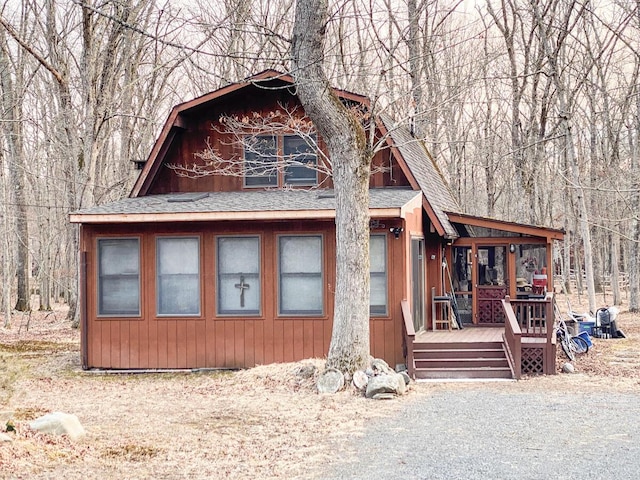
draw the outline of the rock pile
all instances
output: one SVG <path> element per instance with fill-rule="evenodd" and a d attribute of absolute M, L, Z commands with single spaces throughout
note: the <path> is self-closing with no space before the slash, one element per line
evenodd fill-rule
<path fill-rule="evenodd" d="M 342 372 L 336 369 L 326 369 L 318 378 L 316 386 L 319 394 L 335 393 L 341 390 L 350 380 L 353 387 L 364 394 L 367 398 L 378 399 L 389 399 L 406 393 L 410 378 L 406 371 L 398 372 L 394 371 L 384 360 L 372 358 L 368 367 L 364 370 L 359 370 L 354 373 L 351 379 L 346 379 Z"/>

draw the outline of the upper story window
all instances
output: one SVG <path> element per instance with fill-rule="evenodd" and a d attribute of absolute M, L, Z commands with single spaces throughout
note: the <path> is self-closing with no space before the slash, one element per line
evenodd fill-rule
<path fill-rule="evenodd" d="M 312 186 L 317 184 L 317 154 L 315 144 L 315 135 L 311 135 L 309 140 L 297 135 L 276 136 L 272 135 L 260 135 L 246 138 L 244 144 L 244 186 L 249 187 L 273 187 L 289 185 L 298 186 Z"/>

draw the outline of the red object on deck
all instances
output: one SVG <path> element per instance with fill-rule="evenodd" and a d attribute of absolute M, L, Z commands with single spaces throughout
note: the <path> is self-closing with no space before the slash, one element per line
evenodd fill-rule
<path fill-rule="evenodd" d="M 541 295 L 546 293 L 547 287 L 547 274 L 534 274 L 532 282 L 532 291 L 534 294 Z"/>

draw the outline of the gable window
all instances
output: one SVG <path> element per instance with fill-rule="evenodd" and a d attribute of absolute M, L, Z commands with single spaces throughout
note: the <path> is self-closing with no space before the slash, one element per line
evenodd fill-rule
<path fill-rule="evenodd" d="M 312 186 L 317 184 L 317 154 L 315 146 L 315 135 L 310 135 L 307 140 L 303 136 L 293 135 L 276 136 L 270 135 L 245 136 L 244 143 L 244 186 L 249 187 L 273 187 L 290 185 L 295 186 Z"/>
<path fill-rule="evenodd" d="M 370 315 L 375 316 L 387 315 L 387 260 L 386 235 L 375 234 L 370 236 Z"/>
<path fill-rule="evenodd" d="M 322 245 L 322 237 L 318 235 L 309 235 L 305 236 L 280 236 L 278 240 L 279 284 L 279 313 L 283 315 L 314 315 L 323 313 L 323 298 Z"/>
<path fill-rule="evenodd" d="M 98 239 L 98 315 L 107 316 L 140 316 L 140 255 L 139 238 L 121 238 L 119 239 Z"/>
<path fill-rule="evenodd" d="M 157 294 L 157 315 L 169 316 L 200 315 L 200 249 L 198 237 L 164 237 L 157 239 L 157 276 L 156 280 Z"/>
<path fill-rule="evenodd" d="M 261 288 L 260 283 L 260 243 L 258 237 L 217 237 L 217 271 L 218 278 L 217 293 L 218 297 L 217 308 L 218 314 L 245 314 L 256 315 L 260 313 Z"/>
<path fill-rule="evenodd" d="M 269 135 L 261 135 L 245 138 L 244 147 L 244 173 L 245 185 L 251 187 L 278 186 L 278 177 L 277 140 L 275 136 Z"/>
<path fill-rule="evenodd" d="M 283 153 L 285 162 L 284 183 L 288 185 L 315 185 L 317 182 L 317 155 L 313 147 L 302 137 L 295 135 L 283 137 Z M 315 136 L 312 137 L 315 144 Z"/>

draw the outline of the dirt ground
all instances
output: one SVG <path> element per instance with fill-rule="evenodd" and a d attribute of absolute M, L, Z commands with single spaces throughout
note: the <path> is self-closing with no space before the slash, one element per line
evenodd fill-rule
<path fill-rule="evenodd" d="M 413 383 L 408 395 L 387 402 L 367 400 L 351 390 L 328 396 L 315 394 L 314 378 L 304 379 L 296 374 L 300 364 L 311 363 L 322 369 L 322 360 L 313 359 L 295 364 L 267 365 L 240 372 L 172 373 L 116 375 L 82 372 L 79 362 L 79 331 L 70 329 L 64 318 L 64 307 L 58 306 L 53 314 L 34 313 L 26 331 L 26 317 L 15 316 L 10 329 L 0 329 L 0 433 L 12 424 L 16 431 L 6 432 L 14 441 L 0 443 L 0 478 L 9 479 L 62 477 L 67 479 L 118 478 L 226 478 L 241 479 L 308 478 L 335 454 L 334 447 L 344 439 L 363 434 L 368 423 L 377 417 L 393 415 L 408 402 L 419 401 L 439 389 L 464 389 L 466 384 Z M 575 362 L 576 374 L 526 378 L 521 381 L 495 384 L 490 388 L 523 391 L 640 391 L 640 316 L 627 313 L 623 306 L 616 322 L 629 338 L 610 340 L 593 339 L 594 347 Z M 32 431 L 27 424 L 41 415 L 55 410 L 77 415 L 87 432 L 87 436 L 77 442 Z M 575 296 L 570 303 L 574 311 L 587 309 Z M 566 311 L 566 301 L 559 297 L 559 303 Z M 558 355 L 558 367 L 566 361 Z"/>

